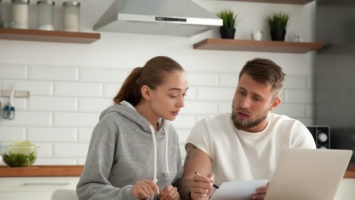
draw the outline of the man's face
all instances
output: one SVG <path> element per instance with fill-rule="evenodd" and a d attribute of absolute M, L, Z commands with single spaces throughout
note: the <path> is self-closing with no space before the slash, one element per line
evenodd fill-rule
<path fill-rule="evenodd" d="M 250 132 L 258 132 L 262 130 L 266 127 L 267 123 L 267 117 L 268 113 L 272 110 L 280 103 L 280 99 L 278 97 L 274 97 L 271 84 L 266 84 L 254 81 L 248 74 L 243 74 L 240 78 L 235 93 L 232 108 L 232 119 L 235 126 L 238 129 Z"/>

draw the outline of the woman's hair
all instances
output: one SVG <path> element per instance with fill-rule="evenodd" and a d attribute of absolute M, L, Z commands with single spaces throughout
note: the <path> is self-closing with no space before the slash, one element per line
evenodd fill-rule
<path fill-rule="evenodd" d="M 256 59 L 250 60 L 244 65 L 244 66 L 239 75 L 239 80 L 243 74 L 247 74 L 251 76 L 253 80 L 264 84 L 268 83 L 272 85 L 272 89 L 275 93 L 277 96 L 278 94 L 282 88 L 284 83 L 285 73 L 282 71 L 281 67 L 274 62 L 268 59 L 258 58 L 254 58 Z"/>
<path fill-rule="evenodd" d="M 164 83 L 166 75 L 175 71 L 184 71 L 181 65 L 174 60 L 168 57 L 164 56 L 158 56 L 152 58 L 148 61 L 146 63 L 143 67 L 138 67 L 134 68 L 127 78 L 125 80 L 117 95 L 113 98 L 114 104 L 118 104 L 123 100 L 127 101 L 135 107 L 140 101 L 142 97 L 141 92 L 141 86 L 145 85 L 154 90 L 158 86 Z"/>

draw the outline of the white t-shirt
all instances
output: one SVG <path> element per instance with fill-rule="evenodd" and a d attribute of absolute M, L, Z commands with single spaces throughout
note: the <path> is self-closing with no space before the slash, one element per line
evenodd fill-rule
<path fill-rule="evenodd" d="M 236 180 L 246 180 L 269 179 L 272 177 L 281 153 L 284 148 L 308 148 L 315 149 L 316 147 L 313 137 L 306 127 L 299 121 L 283 115 L 278 115 L 273 113 L 269 113 L 268 118 L 268 125 L 263 131 L 254 133 L 238 130 L 233 124 L 230 113 L 226 113 L 214 117 L 202 119 L 194 126 L 186 142 L 194 145 L 211 157 L 212 161 L 212 169 L 216 184 L 221 184 L 222 182 Z"/>

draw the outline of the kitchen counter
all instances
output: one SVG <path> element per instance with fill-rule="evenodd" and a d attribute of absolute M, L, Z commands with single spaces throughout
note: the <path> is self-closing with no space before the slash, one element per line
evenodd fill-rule
<path fill-rule="evenodd" d="M 0 166 L 0 177 L 47 177 L 76 176 L 80 176 L 83 169 L 83 165 L 60 165 L 56 166 L 52 165 L 45 166 L 47 165 L 40 165 L 42 166 L 21 167 L 17 168 L 13 168 L 5 166 Z M 354 163 L 350 165 L 349 165 L 346 172 L 344 176 L 344 178 L 355 178 L 355 163 Z"/>
<path fill-rule="evenodd" d="M 83 165 L 41 165 L 39 166 L 23 167 L 19 167 L 13 168 L 5 166 L 0 166 L 0 177 L 59 177 L 80 176 L 83 169 Z"/>

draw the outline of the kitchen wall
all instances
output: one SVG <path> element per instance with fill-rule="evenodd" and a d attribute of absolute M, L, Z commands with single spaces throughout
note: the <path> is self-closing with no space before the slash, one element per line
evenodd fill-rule
<path fill-rule="evenodd" d="M 115 95 L 127 74 L 135 67 L 141 66 L 153 56 L 162 55 L 170 56 L 183 65 L 188 74 L 190 87 L 183 110 L 173 123 L 179 131 L 182 148 L 191 128 L 200 118 L 230 111 L 232 98 L 237 81 L 237 75 L 245 61 L 257 57 L 265 57 L 273 60 L 282 66 L 287 75 L 285 88 L 282 94 L 283 103 L 275 111 L 299 119 L 307 125 L 313 124 L 312 76 L 313 64 L 313 53 L 298 54 L 203 50 L 193 50 L 193 44 L 206 38 L 219 37 L 217 29 L 186 38 L 163 36 L 115 33 L 101 33 L 101 39 L 91 44 L 59 43 L 9 40 L 0 40 L 0 89 L 8 90 L 15 86 L 17 90 L 29 90 L 30 98 L 16 98 L 14 102 L 16 109 L 15 120 L 0 119 L 0 144 L 6 144 L 20 140 L 28 139 L 38 145 L 39 157 L 35 164 L 83 164 L 86 154 L 92 130 L 98 120 L 100 112 L 112 103 L 111 99 Z M 249 3 L 235 1 L 195 0 L 198 4 L 214 13 L 224 8 L 231 8 L 239 13 L 236 39 L 250 39 L 250 35 L 253 30 L 260 29 L 264 31 L 265 39 L 269 39 L 265 17 L 275 12 L 284 11 L 291 15 L 286 40 L 292 40 L 293 34 L 298 34 L 306 41 L 313 41 L 314 14 L 315 2 L 304 5 Z M 112 0 L 82 0 L 82 31 L 91 32 L 93 25 Z M 0 98 L 3 105 L 8 102 L 8 98 Z M 61 29 L 61 24 L 57 15 L 57 26 Z M 61 1 L 56 1 L 59 8 Z M 58 16 L 61 9 L 57 8 Z M 33 20 L 31 26 L 34 27 Z"/>

